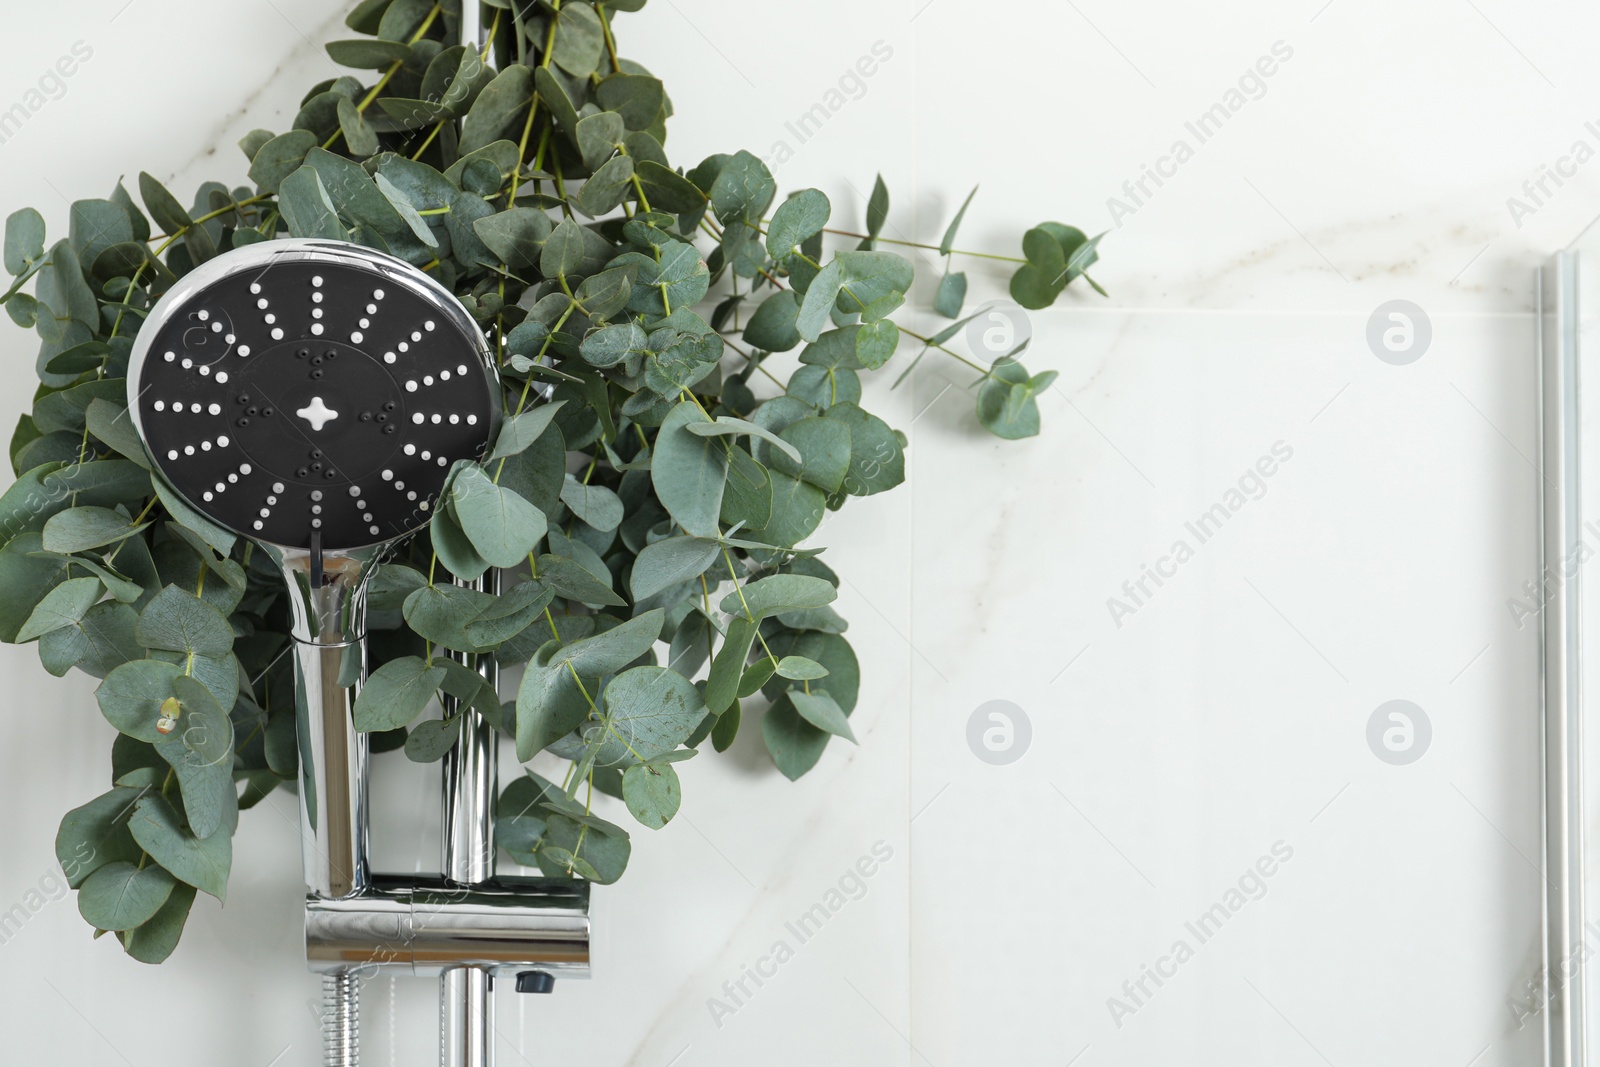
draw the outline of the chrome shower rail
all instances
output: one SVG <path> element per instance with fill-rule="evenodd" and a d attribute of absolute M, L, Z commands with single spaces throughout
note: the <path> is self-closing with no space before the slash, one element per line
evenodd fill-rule
<path fill-rule="evenodd" d="M 1583 964 L 1584 910 L 1584 788 L 1582 768 L 1581 584 L 1576 552 L 1582 537 L 1582 490 L 1578 281 L 1581 261 L 1577 252 L 1557 254 L 1538 274 L 1541 450 L 1541 576 L 1546 591 L 1542 616 L 1543 854 L 1546 891 L 1543 911 L 1546 1067 L 1586 1067 L 1588 1060 Z"/>

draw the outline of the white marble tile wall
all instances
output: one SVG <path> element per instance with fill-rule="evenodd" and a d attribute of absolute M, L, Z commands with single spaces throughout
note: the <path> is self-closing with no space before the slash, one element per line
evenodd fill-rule
<path fill-rule="evenodd" d="M 597 979 L 541 998 L 500 997 L 501 1062 L 695 1067 L 740 1064 L 1372 1064 L 1520 1065 L 1537 1062 L 1537 1025 L 1515 1007 L 1538 962 L 1537 636 L 1506 609 L 1537 565 L 1532 268 L 1600 215 L 1600 13 L 1578 2 L 1229 0 L 1215 4 L 932 0 L 657 0 L 618 22 L 623 49 L 666 78 L 678 108 L 669 148 L 680 162 L 742 145 L 772 157 L 785 186 L 820 185 L 854 221 L 876 169 L 890 182 L 897 235 L 936 243 L 951 210 L 980 182 L 961 246 L 1011 254 L 1023 229 L 1048 217 L 1111 234 L 1097 276 L 1113 293 L 1034 315 L 1030 368 L 1060 370 L 1038 439 L 997 443 L 975 425 L 966 368 L 930 358 L 898 393 L 877 384 L 873 400 L 912 436 L 909 484 L 836 515 L 823 529 L 865 670 L 856 749 L 835 744 L 814 774 L 791 786 L 768 769 L 753 742 L 687 767 L 684 815 L 659 834 L 639 833 L 629 877 L 596 895 Z M 145 168 L 183 191 L 208 178 L 244 179 L 235 139 L 253 126 L 285 127 L 304 86 L 330 73 L 318 45 L 341 35 L 339 5 L 319 0 L 93 0 L 14 13 L 3 49 L 0 111 L 81 40 L 94 55 L 0 147 L 0 211 L 36 204 L 59 232 L 68 203 Z M 177 957 L 152 970 L 89 938 L 69 899 L 48 904 L 0 948 L 0 1029 L 16 1062 L 315 1064 L 314 983 L 300 963 L 298 854 L 287 795 L 244 816 L 228 906 L 201 901 Z M 9 736 L 0 749 L 0 904 L 21 900 L 51 874 L 57 815 L 102 790 L 109 737 L 85 679 L 51 680 L 28 649 L 0 649 Z M 367 989 L 368 1062 L 431 1063 L 435 992 L 423 981 Z M 380 854 L 390 867 L 432 857 L 433 793 L 427 774 L 386 760 Z M 1403 298 L 1426 311 L 1433 337 L 1421 359 L 1399 367 L 1376 359 L 1366 339 L 1373 310 Z M 1421 760 L 1394 767 L 1369 750 L 1368 718 L 1396 698 L 1423 708 L 1433 735 Z M 988 701 L 1010 701 L 1032 726 L 1023 758 L 994 766 L 968 747 L 969 718 Z M 804 945 L 785 929 L 876 847 L 881 859 L 859 893 Z M 860 92 L 803 142 L 789 126 L 874 47 L 888 54 Z M 728 1016 L 707 1005 L 782 938 L 795 955 Z M 31 391 L 32 342 L 0 335 L 7 396 Z M 970 262 L 978 299 L 1002 295 L 1004 273 Z M 1203 544 L 1186 524 L 1237 499 Z M 1147 565 L 1171 574 L 1129 599 Z"/>

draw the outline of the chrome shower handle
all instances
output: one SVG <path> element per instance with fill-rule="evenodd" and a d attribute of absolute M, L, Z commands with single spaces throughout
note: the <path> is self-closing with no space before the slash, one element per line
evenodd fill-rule
<path fill-rule="evenodd" d="M 325 645 L 295 640 L 296 715 L 300 758 L 300 818 L 303 867 L 309 896 L 335 901 L 358 893 L 369 884 L 366 819 L 367 741 L 354 728 L 353 707 L 360 683 L 346 684 L 351 673 L 358 678 L 364 671 L 365 649 L 364 642 Z"/>
<path fill-rule="evenodd" d="M 367 854 L 367 739 L 355 729 L 354 703 L 365 675 L 365 586 L 375 552 L 325 557 L 318 553 L 279 549 L 275 551 L 290 593 L 295 664 L 297 737 L 300 756 L 300 814 L 303 867 L 309 895 L 331 901 L 355 895 L 370 884 Z"/>

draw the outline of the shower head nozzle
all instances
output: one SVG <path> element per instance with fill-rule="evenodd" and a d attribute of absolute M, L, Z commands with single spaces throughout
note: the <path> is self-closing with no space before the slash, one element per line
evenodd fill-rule
<path fill-rule="evenodd" d="M 484 334 L 452 293 L 412 265 L 364 247 L 333 241 L 277 240 L 244 247 L 218 256 L 186 275 L 155 305 L 134 346 L 128 375 L 130 413 L 160 477 L 201 514 L 233 532 L 279 548 L 335 553 L 367 548 L 403 537 L 425 525 L 454 462 L 480 458 L 500 425 L 500 389 Z"/>

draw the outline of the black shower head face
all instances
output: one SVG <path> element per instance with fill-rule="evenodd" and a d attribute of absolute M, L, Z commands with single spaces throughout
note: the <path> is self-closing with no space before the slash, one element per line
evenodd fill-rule
<path fill-rule="evenodd" d="M 425 526 L 453 463 L 482 456 L 500 423 L 499 386 L 482 332 L 451 293 L 409 264 L 355 245 L 317 241 L 273 241 L 240 249 L 215 258 L 188 275 L 157 304 L 139 335 L 129 370 L 130 409 L 158 472 L 191 506 L 218 524 L 254 540 L 291 549 L 354 550 L 393 540 Z"/>

